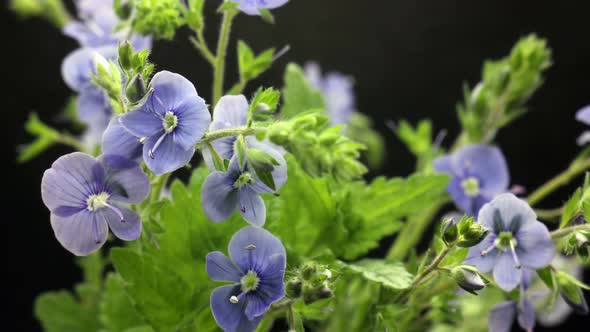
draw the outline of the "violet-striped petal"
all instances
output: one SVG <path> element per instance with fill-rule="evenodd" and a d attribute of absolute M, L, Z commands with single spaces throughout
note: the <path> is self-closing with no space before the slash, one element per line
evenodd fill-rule
<path fill-rule="evenodd" d="M 97 211 L 98 219 L 104 219 L 108 223 L 109 227 L 116 237 L 122 240 L 129 241 L 136 240 L 141 235 L 142 225 L 139 215 L 128 209 L 113 205 L 112 208 L 103 208 Z M 112 210 L 116 208 L 119 212 Z M 122 214 L 123 219 L 120 218 Z"/>
<path fill-rule="evenodd" d="M 205 214 L 210 221 L 217 222 L 224 221 L 234 213 L 238 206 L 238 193 L 233 186 L 234 180 L 226 173 L 215 171 L 208 175 L 202 186 L 201 193 L 202 206 Z"/>
<path fill-rule="evenodd" d="M 212 293 L 210 300 L 212 313 L 218 325 L 226 332 L 253 332 L 258 325 L 262 316 L 253 320 L 249 320 L 244 313 L 246 301 L 241 301 L 238 303 L 231 303 L 229 299 L 232 296 L 236 296 L 241 292 L 239 285 L 229 285 L 216 288 Z"/>
<path fill-rule="evenodd" d="M 119 118 L 121 125 L 133 135 L 139 138 L 144 137 L 150 137 L 158 133 L 163 132 L 162 118 L 158 114 L 149 111 L 143 108 L 126 113 Z"/>
<path fill-rule="evenodd" d="M 265 262 L 267 258 L 275 254 L 280 254 L 286 257 L 285 249 L 280 240 L 266 230 L 258 227 L 248 226 L 237 232 L 232 238 L 229 244 L 229 255 L 233 262 L 244 271 L 253 270 L 258 271 L 265 266 Z"/>
<path fill-rule="evenodd" d="M 254 225 L 259 226 L 264 225 L 266 218 L 266 210 L 264 202 L 260 195 L 248 186 L 243 186 L 245 187 L 240 188 L 238 197 L 239 201 L 239 211 L 245 220 Z"/>
<path fill-rule="evenodd" d="M 94 214 L 87 210 L 82 211 L 68 217 L 60 217 L 54 214 L 51 215 L 51 224 L 55 235 L 60 244 L 69 251 L 78 256 L 83 256 L 88 255 L 96 251 L 103 245 L 107 238 L 108 230 L 107 224 L 103 219 L 99 218 Z"/>
<path fill-rule="evenodd" d="M 138 162 L 142 156 L 142 145 L 137 137 L 125 129 L 121 124 L 118 117 L 112 119 L 104 133 L 102 139 L 102 150 L 104 155 L 119 155 Z"/>
<path fill-rule="evenodd" d="M 510 332 L 514 319 L 516 315 L 516 303 L 512 301 L 505 301 L 507 302 L 502 302 L 494 306 L 488 317 L 488 328 L 489 332 Z"/>
<path fill-rule="evenodd" d="M 243 272 L 239 271 L 237 267 L 222 253 L 218 251 L 216 251 L 208 254 L 206 258 L 206 269 L 209 276 L 212 280 L 218 281 L 222 281 L 239 283 L 242 276 Z"/>
<path fill-rule="evenodd" d="M 187 150 L 183 150 L 179 145 L 175 143 L 172 135 L 168 134 L 162 139 L 162 136 L 152 136 L 145 141 L 143 149 L 143 158 L 149 169 L 157 175 L 161 175 L 172 172 L 188 164 L 195 152 L 194 148 Z M 158 145 L 156 145 L 160 139 L 161 139 Z"/>

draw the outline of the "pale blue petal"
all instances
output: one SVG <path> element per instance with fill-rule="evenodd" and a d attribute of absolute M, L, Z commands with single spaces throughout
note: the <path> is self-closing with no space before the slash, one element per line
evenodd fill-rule
<path fill-rule="evenodd" d="M 102 140 L 102 150 L 104 155 L 119 155 L 135 161 L 141 160 L 142 154 L 142 145 L 137 137 L 133 135 L 122 126 L 118 118 L 113 118 L 104 133 Z"/>
<path fill-rule="evenodd" d="M 188 99 L 177 108 L 173 113 L 177 116 L 178 124 L 173 133 L 176 141 L 183 149 L 189 149 L 195 146 L 200 139 L 204 136 L 211 121 L 211 117 L 204 100 L 198 97 Z"/>
<path fill-rule="evenodd" d="M 78 256 L 86 256 L 98 250 L 106 241 L 108 233 L 108 229 L 107 224 L 104 220 L 97 218 L 95 214 L 87 210 L 82 211 L 68 217 L 60 217 L 54 214 L 51 215 L 51 225 L 57 239 L 64 248 Z"/>
<path fill-rule="evenodd" d="M 211 295 L 211 309 L 214 317 L 218 325 L 226 332 L 253 332 L 259 324 L 262 317 L 259 317 L 249 321 L 244 312 L 248 301 L 241 301 L 240 303 L 234 304 L 229 301 L 230 296 L 237 296 L 240 292 L 240 286 L 229 285 L 216 288 Z"/>
<path fill-rule="evenodd" d="M 233 262 L 243 271 L 254 270 L 260 273 L 266 265 L 269 257 L 276 254 L 280 254 L 286 257 L 285 249 L 280 240 L 266 230 L 258 227 L 248 226 L 237 232 L 232 238 L 229 244 L 229 255 Z"/>
<path fill-rule="evenodd" d="M 238 206 L 238 194 L 233 185 L 234 180 L 226 173 L 215 171 L 207 176 L 201 188 L 201 198 L 203 211 L 209 220 L 216 222 L 224 221 L 234 213 Z"/>
<path fill-rule="evenodd" d="M 492 234 L 489 234 L 486 238 L 477 245 L 469 249 L 468 257 L 463 261 L 467 264 L 475 266 L 480 272 L 484 273 L 491 272 L 495 264 L 500 251 L 495 249 L 490 252 L 486 255 L 482 257 L 481 253 L 492 246 L 496 237 Z"/>
<path fill-rule="evenodd" d="M 523 265 L 533 269 L 539 269 L 549 265 L 555 256 L 556 250 L 550 234 L 546 226 L 540 222 L 538 222 L 524 224 L 515 236 L 517 243 L 516 251 L 520 260 Z"/>
<path fill-rule="evenodd" d="M 522 274 L 521 268 L 517 268 L 512 256 L 509 250 L 501 253 L 497 258 L 496 263 L 494 267 L 493 272 L 494 279 L 500 288 L 508 292 L 512 290 L 517 287 L 520 282 Z"/>
<path fill-rule="evenodd" d="M 157 175 L 161 175 L 172 172 L 188 164 L 194 155 L 195 149 L 183 150 L 174 140 L 173 135 L 167 135 L 161 142 L 155 151 L 153 151 L 156 143 L 160 138 L 158 135 L 154 135 L 145 141 L 143 149 L 143 158 L 149 169 Z"/>
<path fill-rule="evenodd" d="M 465 176 L 476 176 L 480 181 L 480 189 L 490 193 L 500 193 L 507 190 L 509 183 L 509 174 L 506 161 L 500 150 L 496 147 L 485 145 L 469 145 L 458 150 L 454 158 L 455 166 L 462 168 Z"/>
<path fill-rule="evenodd" d="M 247 113 L 250 105 L 244 95 L 227 95 L 220 99 L 215 107 L 213 115 L 213 121 L 211 125 L 211 131 L 222 129 L 241 127 L 247 125 Z"/>
<path fill-rule="evenodd" d="M 590 105 L 588 105 L 584 107 L 577 111 L 576 116 L 576 120 L 577 120 L 587 125 L 590 125 Z"/>
<path fill-rule="evenodd" d="M 154 75 L 150 83 L 151 94 L 148 98 L 147 102 L 150 109 L 163 117 L 169 110 L 173 112 L 185 103 L 191 100 L 198 100 L 201 104 L 201 99 L 198 95 L 196 90 L 193 84 L 181 75 L 167 71 L 161 71 Z"/>
<path fill-rule="evenodd" d="M 218 281 L 222 281 L 239 283 L 242 276 L 243 276 L 243 272 L 239 271 L 237 267 L 222 253 L 218 251 L 216 251 L 208 254 L 206 258 L 206 269 L 209 276 L 212 280 Z"/>
<path fill-rule="evenodd" d="M 252 189 L 247 186 L 243 186 L 245 187 L 240 188 L 238 197 L 239 199 L 239 211 L 243 218 L 250 223 L 256 226 L 260 226 L 264 225 L 266 218 L 266 210 L 264 202 L 260 195 Z"/>
<path fill-rule="evenodd" d="M 150 137 L 164 131 L 163 130 L 163 125 L 162 120 L 159 115 L 158 115 L 153 112 L 147 111 L 145 107 L 137 110 L 126 113 L 119 118 L 120 124 L 133 135 L 140 138 L 143 137 Z"/>
<path fill-rule="evenodd" d="M 142 202 L 148 195 L 150 191 L 150 183 L 148 177 L 137 163 L 128 159 L 113 155 L 105 155 L 101 159 L 107 171 L 106 176 L 106 183 L 111 195 L 110 200 L 126 203 L 135 204 Z"/>
<path fill-rule="evenodd" d="M 128 209 L 117 206 L 113 206 L 121 212 L 124 218 L 122 221 L 118 214 L 108 208 L 102 208 L 96 212 L 97 216 L 97 219 L 106 221 L 110 228 L 117 238 L 127 241 L 136 240 L 141 235 L 142 223 L 139 215 Z"/>
<path fill-rule="evenodd" d="M 516 303 L 511 301 L 505 301 L 507 302 L 502 302 L 494 306 L 488 317 L 488 328 L 489 332 L 510 332 L 514 319 L 516 315 Z"/>
<path fill-rule="evenodd" d="M 532 303 L 527 299 L 525 298 L 520 300 L 517 308 L 518 310 L 518 314 L 517 316 L 520 327 L 527 331 L 533 331 L 535 324 L 535 309 Z M 525 295 L 520 295 L 523 297 Z"/>

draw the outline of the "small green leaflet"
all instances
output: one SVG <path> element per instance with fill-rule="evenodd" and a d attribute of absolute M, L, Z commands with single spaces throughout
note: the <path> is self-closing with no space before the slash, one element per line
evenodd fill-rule
<path fill-rule="evenodd" d="M 287 66 L 284 78 L 285 86 L 283 90 L 283 106 L 281 110 L 282 115 L 288 118 L 293 117 L 303 112 L 315 109 L 324 109 L 324 101 L 322 95 L 319 91 L 312 87 L 305 77 L 303 70 L 297 65 L 292 63 Z"/>
<path fill-rule="evenodd" d="M 361 274 L 367 280 L 378 283 L 385 287 L 397 290 L 407 289 L 411 284 L 413 279 L 413 275 L 409 273 L 401 263 L 397 262 L 390 262 L 374 259 L 366 259 L 356 263 L 347 265 L 347 267 L 353 271 Z"/>

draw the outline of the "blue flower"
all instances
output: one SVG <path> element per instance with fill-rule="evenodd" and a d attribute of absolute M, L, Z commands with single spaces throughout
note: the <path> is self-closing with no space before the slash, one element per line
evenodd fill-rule
<path fill-rule="evenodd" d="M 543 268 L 549 264 L 555 255 L 555 248 L 548 230 L 544 224 L 538 221 L 534 212 L 526 202 L 509 193 L 496 196 L 491 202 L 484 205 L 480 211 L 477 219 L 479 223 L 491 230 L 488 236 L 476 246 L 471 248 L 465 262 L 477 267 L 479 271 L 485 273 L 493 271 L 493 275 L 496 282 L 503 290 L 510 291 L 519 284 L 522 274 L 522 267 L 533 269 Z"/>
<path fill-rule="evenodd" d="M 588 105 L 577 111 L 576 115 L 576 119 L 581 122 L 587 125 L 590 125 L 590 105 Z M 585 145 L 590 142 L 590 131 L 585 131 L 579 137 L 577 141 L 578 145 Z"/>
<path fill-rule="evenodd" d="M 345 75 L 335 72 L 328 73 L 322 77 L 321 68 L 317 63 L 306 63 L 305 68 L 306 76 L 310 83 L 317 89 L 321 91 L 324 97 L 325 107 L 330 119 L 331 124 L 336 125 L 347 124 L 350 120 L 351 115 L 356 111 L 356 105 L 355 96 L 353 88 L 353 80 Z"/>
<path fill-rule="evenodd" d="M 273 9 L 277 8 L 285 4 L 290 0 L 233 0 L 233 2 L 239 3 L 239 9 L 243 12 L 249 15 L 261 15 L 260 12 L 261 9 Z"/>
<path fill-rule="evenodd" d="M 218 222 L 224 221 L 232 215 L 237 209 L 245 220 L 254 225 L 261 226 L 266 222 L 266 210 L 264 200 L 260 197 L 260 193 L 272 193 L 276 192 L 264 184 L 256 175 L 255 171 L 250 169 L 247 160 L 241 169 L 238 158 L 235 154 L 230 161 L 227 172 L 215 171 L 208 175 L 203 184 L 201 193 L 203 209 L 206 215 L 211 221 Z M 272 176 L 277 190 L 283 186 L 287 178 L 287 169 L 285 160 L 280 153 L 259 142 L 253 147 L 269 153 L 279 164 L 272 170 Z"/>
<path fill-rule="evenodd" d="M 137 239 L 141 233 L 142 224 L 139 215 L 127 208 L 127 205 L 139 203 L 147 197 L 150 188 L 148 177 L 135 162 L 116 156 L 106 156 L 96 159 L 84 153 L 77 152 L 60 157 L 44 174 L 41 186 L 42 200 L 51 212 L 51 224 L 56 237 L 63 247 L 76 255 L 82 256 L 87 255 L 99 249 L 106 241 L 109 227 L 119 239 L 130 241 Z"/>
<path fill-rule="evenodd" d="M 115 13 L 112 0 L 81 0 L 76 2 L 77 9 L 80 20 L 73 20 L 64 26 L 62 31 L 66 35 L 78 41 L 81 46 L 88 47 L 117 46 L 118 43 L 126 38 L 130 28 L 117 29 L 117 26 L 122 23 Z M 132 34 L 129 40 L 136 50 L 145 50 L 151 48 L 152 41 L 150 37 Z"/>
<path fill-rule="evenodd" d="M 232 284 L 216 288 L 212 293 L 210 299 L 212 313 L 218 325 L 226 332 L 247 332 L 254 331 L 270 305 L 284 297 L 284 278 L 286 266 L 286 254 L 285 249 L 280 240 L 264 229 L 249 226 L 242 229 L 233 236 L 229 244 L 229 259 L 222 253 L 217 251 L 209 253 L 206 258 L 206 267 L 209 277 L 216 281 L 232 282 Z"/>
<path fill-rule="evenodd" d="M 496 304 L 493 308 L 488 317 L 488 328 L 489 332 L 510 332 L 515 316 L 521 328 L 527 331 L 532 331 L 535 325 L 535 308 L 530 298 L 526 294 L 525 292 L 529 285 L 534 271 L 523 269 L 522 284 L 520 291 L 520 297 L 518 302 L 514 301 L 506 301 Z"/>
<path fill-rule="evenodd" d="M 141 139 L 133 135 L 126 129 L 122 125 L 119 117 L 115 117 L 110 122 L 105 131 L 100 133 L 102 140 L 102 154 L 123 156 L 129 159 L 137 162 L 141 161 L 143 154 L 143 147 L 141 143 Z"/>
<path fill-rule="evenodd" d="M 507 191 L 509 183 L 509 175 L 507 165 L 504 157 L 499 149 L 495 147 L 484 145 L 469 145 L 460 149 L 452 155 L 448 155 L 440 157 L 434 160 L 433 165 L 436 171 L 450 174 L 452 178 L 447 190 L 453 199 L 456 205 L 467 214 L 471 216 L 475 216 L 483 205 L 491 200 L 497 195 Z"/>
<path fill-rule="evenodd" d="M 124 114 L 117 119 L 121 125 L 134 137 L 129 146 L 122 145 L 116 146 L 122 143 L 109 135 L 120 135 L 121 131 L 114 131 L 108 132 L 103 141 L 105 150 L 131 158 L 135 157 L 130 151 L 134 151 L 137 146 L 139 140 L 143 141 L 143 158 L 150 170 L 156 174 L 160 175 L 171 172 L 187 164 L 191 159 L 195 151 L 195 145 L 204 135 L 210 123 L 211 119 L 205 101 L 199 96 L 193 84 L 181 75 L 165 71 L 156 74 L 150 82 L 150 90 L 143 102 L 136 110 Z M 122 152 L 117 152 L 127 147 L 131 147 Z"/>

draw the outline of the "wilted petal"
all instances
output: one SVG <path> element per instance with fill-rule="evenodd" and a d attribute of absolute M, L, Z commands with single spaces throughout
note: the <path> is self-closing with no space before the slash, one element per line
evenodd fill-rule
<path fill-rule="evenodd" d="M 177 144 L 174 141 L 173 135 L 166 135 L 154 152 L 154 148 L 157 142 L 161 138 L 157 135 L 155 135 L 146 140 L 143 149 L 143 158 L 149 169 L 157 175 L 161 175 L 172 172 L 184 166 L 189 163 L 195 151 L 194 148 L 188 150 L 184 150 Z"/>
<path fill-rule="evenodd" d="M 116 206 L 113 207 L 117 209 L 122 213 L 124 219 L 122 220 L 116 212 L 108 208 L 102 208 L 97 211 L 99 221 L 101 218 L 107 222 L 111 230 L 115 235 L 118 238 L 122 240 L 129 241 L 136 240 L 141 235 L 142 225 L 140 217 L 134 212 L 128 209 Z"/>
<path fill-rule="evenodd" d="M 205 214 L 209 220 L 216 222 L 224 221 L 232 215 L 238 206 L 238 194 L 233 185 L 234 180 L 226 173 L 215 171 L 207 176 L 202 186 L 201 193 L 202 206 Z"/>
<path fill-rule="evenodd" d="M 264 202 L 260 195 L 253 190 L 247 186 L 245 186 L 239 189 L 239 210 L 244 219 L 253 225 L 260 226 L 264 225 L 266 218 L 266 210 Z"/>
<path fill-rule="evenodd" d="M 140 109 L 126 113 L 119 118 L 120 124 L 133 135 L 137 137 L 150 137 L 160 132 L 163 132 L 163 125 L 162 120 L 158 114 L 149 111 L 144 108 L 140 108 Z"/>
<path fill-rule="evenodd" d="M 87 198 L 96 191 L 97 181 L 96 176 L 100 176 L 100 174 L 95 174 L 96 168 L 99 164 L 95 159 L 88 155 L 80 152 L 76 152 L 61 157 L 54 162 L 51 168 L 46 171 L 43 177 L 41 187 L 42 198 L 45 205 L 51 210 L 55 209 L 61 206 L 70 206 L 74 207 L 83 206 L 85 207 Z"/>
<path fill-rule="evenodd" d="M 96 251 L 103 245 L 106 240 L 108 232 L 107 224 L 104 220 L 97 218 L 95 214 L 87 210 L 82 211 L 68 217 L 60 217 L 54 214 L 51 215 L 51 223 L 55 236 L 62 246 L 69 251 L 78 256 L 86 256 Z"/>
<path fill-rule="evenodd" d="M 150 190 L 150 185 L 148 177 L 137 163 L 128 159 L 114 155 L 107 155 L 100 158 L 107 171 L 106 183 L 111 195 L 110 199 L 115 201 L 134 204 L 139 203 L 145 199 L 148 195 Z"/>
<path fill-rule="evenodd" d="M 243 274 L 224 254 L 218 251 L 216 251 L 208 254 L 206 258 L 206 269 L 208 274 L 211 279 L 217 281 L 221 281 L 234 282 L 239 283 L 241 278 Z"/>
<path fill-rule="evenodd" d="M 546 226 L 540 222 L 538 222 L 524 224 L 516 235 L 517 245 L 516 251 L 520 260 L 523 265 L 534 269 L 538 269 L 549 265 L 556 253 L 556 250 L 550 234 Z"/>
<path fill-rule="evenodd" d="M 505 301 L 507 302 L 502 302 L 494 306 L 488 317 L 488 328 L 489 332 L 510 332 L 516 313 L 516 303 L 511 301 Z"/>
<path fill-rule="evenodd" d="M 196 95 L 194 98 L 189 98 L 178 107 L 174 112 L 178 120 L 178 124 L 173 133 L 174 134 L 175 142 L 180 145 L 184 150 L 189 149 L 195 145 L 204 135 L 211 121 L 211 117 L 204 100 Z"/>
<path fill-rule="evenodd" d="M 193 84 L 181 75 L 167 71 L 161 71 L 154 75 L 150 83 L 150 88 L 153 91 L 149 97 L 147 102 L 150 109 L 163 117 L 168 111 L 174 111 L 180 106 L 191 101 L 191 100 L 196 101 L 200 104 L 202 99 L 198 96 L 197 92 Z"/>
<path fill-rule="evenodd" d="M 500 288 L 506 291 L 510 291 L 514 289 L 520 282 L 522 274 L 521 268 L 517 268 L 510 252 L 508 251 L 500 253 L 496 261 L 496 265 L 494 266 L 493 273 L 494 279 Z"/>
<path fill-rule="evenodd" d="M 266 266 L 266 262 L 269 257 L 276 254 L 280 254 L 286 257 L 285 248 L 279 239 L 266 230 L 258 227 L 248 226 L 237 232 L 232 238 L 229 244 L 229 254 L 233 262 L 243 271 L 253 270 L 260 271 Z"/>
<path fill-rule="evenodd" d="M 102 141 L 102 150 L 104 155 L 119 155 L 138 162 L 142 156 L 142 145 L 137 137 L 128 132 L 120 123 L 118 118 L 113 118 L 104 133 Z"/>
<path fill-rule="evenodd" d="M 518 316 L 517 316 L 519 324 L 524 330 L 528 331 L 532 331 L 535 325 L 535 310 L 533 305 L 528 299 L 524 298 L 519 301 L 518 308 Z M 520 295 L 523 296 L 525 295 Z"/>

